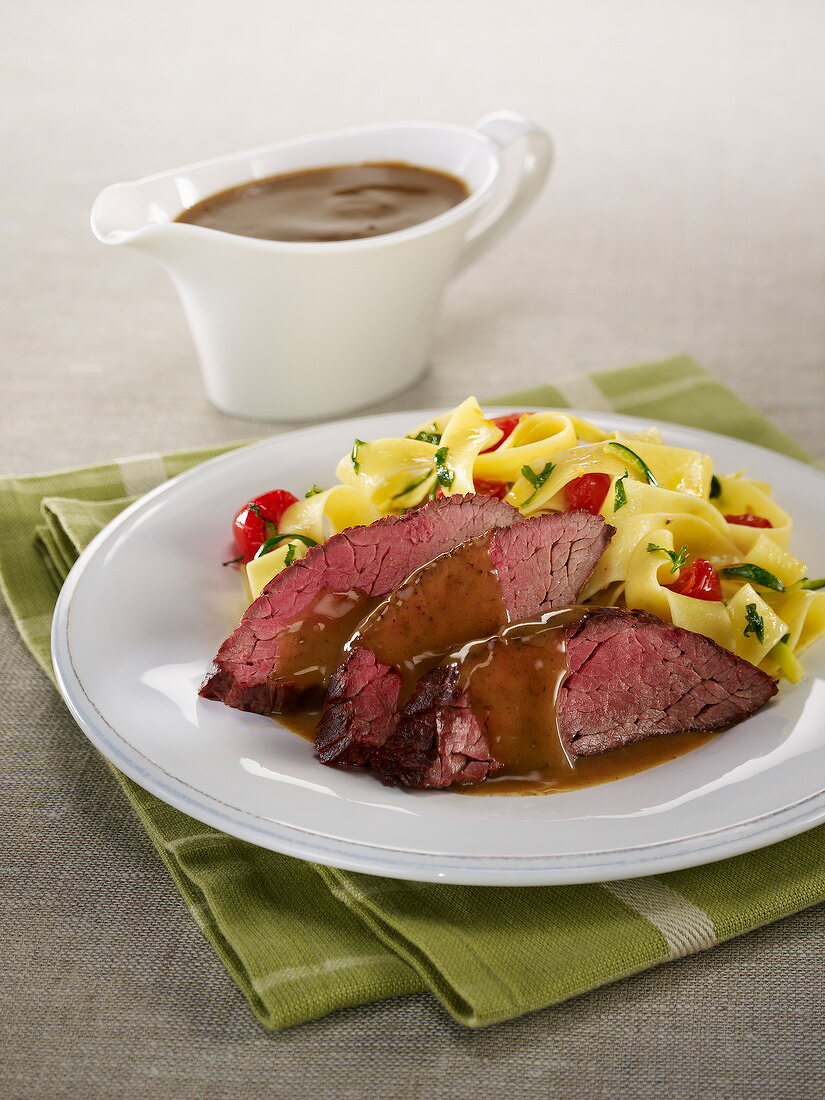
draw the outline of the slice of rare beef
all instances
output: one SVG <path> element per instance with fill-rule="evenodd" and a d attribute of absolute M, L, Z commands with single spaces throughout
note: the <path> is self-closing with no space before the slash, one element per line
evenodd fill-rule
<path fill-rule="evenodd" d="M 573 756 L 594 755 L 651 737 L 674 732 L 705 732 L 725 730 L 755 712 L 777 692 L 775 682 L 761 670 L 702 635 L 672 625 L 642 611 L 628 612 L 610 608 L 592 612 L 580 625 L 567 631 L 566 648 L 569 673 L 560 689 L 557 705 L 560 738 Z"/>
<path fill-rule="evenodd" d="M 400 720 L 388 740 L 372 754 L 371 763 L 386 784 L 419 788 L 438 788 L 477 783 L 502 771 L 505 765 L 494 758 L 490 749 L 486 722 L 476 714 L 470 695 L 461 683 L 461 669 L 457 661 L 436 666 L 420 680 L 413 695 L 402 710 Z"/>
<path fill-rule="evenodd" d="M 515 508 L 491 496 L 471 495 L 440 498 L 401 516 L 387 517 L 367 526 L 352 528 L 334 536 L 277 575 L 244 613 L 240 625 L 221 647 L 200 690 L 201 696 L 243 710 L 272 715 L 295 706 L 303 694 L 323 690 L 327 677 L 341 661 L 342 647 L 373 603 L 396 588 L 410 573 L 432 558 L 493 527 L 506 527 L 522 518 Z"/>
<path fill-rule="evenodd" d="M 494 530 L 461 545 L 424 565 L 372 611 L 355 633 L 340 667 L 331 676 L 324 710 L 315 738 L 321 762 L 366 765 L 371 755 L 390 736 L 398 719 L 398 700 L 410 694 L 416 680 L 445 655 L 470 640 L 493 634 L 507 624 L 575 603 L 614 531 L 601 517 L 578 511 L 536 516 L 511 527 Z"/>
<path fill-rule="evenodd" d="M 568 621 L 549 615 L 544 623 L 518 624 L 465 648 L 423 677 L 404 709 L 396 730 L 372 759 L 386 783 L 417 787 L 441 787 L 470 782 L 498 773 L 526 774 L 561 745 L 570 757 L 600 754 L 660 734 L 721 731 L 751 715 L 776 693 L 775 683 L 766 674 L 707 638 L 665 622 L 645 612 L 608 608 L 561 613 Z"/>

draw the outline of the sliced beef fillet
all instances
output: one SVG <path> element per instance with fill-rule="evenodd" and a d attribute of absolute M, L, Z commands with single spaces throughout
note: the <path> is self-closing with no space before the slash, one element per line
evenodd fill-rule
<path fill-rule="evenodd" d="M 432 558 L 493 527 L 506 527 L 521 519 L 520 514 L 508 504 L 490 496 L 470 495 L 440 498 L 402 516 L 385 518 L 367 526 L 353 528 L 334 536 L 276 576 L 243 615 L 240 625 L 221 647 L 199 694 L 242 710 L 271 715 L 293 707 L 307 691 L 323 690 L 328 675 L 340 663 L 343 645 L 373 603 L 395 589 L 410 573 Z"/>
<path fill-rule="evenodd" d="M 462 685 L 460 664 L 452 662 L 437 666 L 421 678 L 413 695 L 402 710 L 400 719 L 389 738 L 371 757 L 371 763 L 387 784 L 419 788 L 438 788 L 477 783 L 502 771 L 505 765 L 494 758 L 490 750 L 487 723 L 476 713 L 471 695 Z"/>
<path fill-rule="evenodd" d="M 386 741 L 397 724 L 399 698 L 409 694 L 417 678 L 446 654 L 468 641 L 495 633 L 505 625 L 574 604 L 615 530 L 600 518 L 581 511 L 536 516 L 511 527 L 496 529 L 461 545 L 424 565 L 372 611 L 353 637 L 343 662 L 330 679 L 326 703 L 315 740 L 319 758 L 324 763 L 368 765 L 371 754 Z"/>
<path fill-rule="evenodd" d="M 595 755 L 662 734 L 721 731 L 751 715 L 776 693 L 776 685 L 766 674 L 707 638 L 664 622 L 644 612 L 610 608 L 567 612 L 539 624 L 516 624 L 494 637 L 472 644 L 426 674 L 403 709 L 398 726 L 372 760 L 387 783 L 416 787 L 441 787 L 470 782 L 498 773 L 527 774 L 562 747 L 569 757 Z"/>
<path fill-rule="evenodd" d="M 566 648 L 569 673 L 559 692 L 557 707 L 560 737 L 573 756 L 594 755 L 651 737 L 674 732 L 705 732 L 725 730 L 755 712 L 777 692 L 775 682 L 762 671 L 702 635 L 668 624 L 646 612 L 605 609 L 591 613 L 582 623 L 567 632 Z"/>

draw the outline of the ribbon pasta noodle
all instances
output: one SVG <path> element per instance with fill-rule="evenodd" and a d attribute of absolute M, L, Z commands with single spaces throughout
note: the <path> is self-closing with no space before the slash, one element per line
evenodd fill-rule
<path fill-rule="evenodd" d="M 675 579 L 672 573 L 670 560 L 661 553 L 648 552 L 647 539 L 666 550 L 675 551 L 678 542 L 673 527 L 663 527 L 649 532 L 648 536 L 640 540 L 630 553 L 624 592 L 627 605 L 644 609 L 673 624 L 705 635 L 726 648 L 734 650 L 733 630 L 727 609 L 722 602 L 699 600 L 672 591 L 667 587 Z"/>
<path fill-rule="evenodd" d="M 438 496 L 492 490 L 527 516 L 567 509 L 569 486 L 584 475 L 597 474 L 608 489 L 599 512 L 617 530 L 581 597 L 586 603 L 644 609 L 665 620 L 708 637 L 772 674 L 796 681 L 802 674 L 797 654 L 825 634 L 825 590 L 806 580 L 806 565 L 790 553 L 792 518 L 772 499 L 770 485 L 738 475 L 715 474 L 710 457 L 694 450 L 667 445 L 656 427 L 636 433 L 610 433 L 562 410 L 523 413 L 507 435 L 498 424 L 486 417 L 474 396 L 400 437 L 355 442 L 336 468 L 338 483 L 291 505 L 282 516 L 278 545 L 246 566 L 250 588 L 256 596 L 270 579 L 316 544 L 347 528 L 402 513 Z M 698 560 L 719 574 L 722 598 L 698 598 L 677 590 L 681 576 Z"/>

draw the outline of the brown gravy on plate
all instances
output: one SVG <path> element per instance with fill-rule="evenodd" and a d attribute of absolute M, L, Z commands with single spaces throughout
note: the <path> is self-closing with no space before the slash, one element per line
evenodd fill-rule
<path fill-rule="evenodd" d="M 449 210 L 468 197 L 469 189 L 461 179 L 436 170 L 391 161 L 319 168 L 255 180 L 208 196 L 183 212 L 174 220 L 244 236 L 276 241 L 307 242 L 334 242 L 379 236 L 415 226 Z"/>
<path fill-rule="evenodd" d="M 545 623 L 519 624 L 519 642 L 496 649 L 493 661 L 488 642 L 473 643 L 461 652 L 460 679 L 464 687 L 473 682 L 473 706 L 485 713 L 488 742 L 493 756 L 505 765 L 502 773 L 473 786 L 454 786 L 453 792 L 471 795 L 532 795 L 574 790 L 626 777 L 679 757 L 708 742 L 715 734 L 682 733 L 650 738 L 639 743 L 591 757 L 569 758 L 562 745 L 556 723 L 556 695 L 566 672 L 563 628 L 581 616 L 583 609 L 577 608 L 553 614 L 558 623 L 558 646 L 548 653 Z M 381 618 L 374 619 L 370 643 L 382 661 L 400 666 L 404 680 L 401 705 L 410 694 L 420 675 L 441 661 L 450 649 L 449 641 L 438 637 L 438 599 L 408 582 L 386 602 L 355 592 L 343 595 L 321 592 L 290 637 L 289 675 L 300 674 L 303 686 L 310 689 L 302 709 L 275 718 L 282 725 L 312 743 L 320 714 L 322 685 L 340 662 L 344 646 L 363 618 L 381 604 L 391 627 L 393 601 L 413 601 L 420 629 L 414 629 L 416 657 L 400 659 L 411 647 L 400 638 L 401 649 L 395 654 L 393 632 L 381 630 Z M 489 633 L 487 600 L 468 598 L 461 601 L 479 634 Z M 482 539 L 477 548 L 477 568 L 467 570 L 477 597 L 484 595 L 489 565 Z M 531 625 L 546 641 L 540 653 L 531 643 Z M 302 657 L 307 648 L 314 654 L 310 663 Z"/>

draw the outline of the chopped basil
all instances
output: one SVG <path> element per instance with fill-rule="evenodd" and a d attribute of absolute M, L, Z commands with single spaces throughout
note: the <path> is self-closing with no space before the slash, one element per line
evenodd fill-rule
<path fill-rule="evenodd" d="M 324 490 L 323 490 L 314 484 L 307 490 L 305 494 L 305 498 L 310 498 L 315 495 L 321 494 Z"/>
<path fill-rule="evenodd" d="M 285 566 L 291 565 L 294 560 L 297 549 L 295 542 L 294 541 L 288 546 L 284 561 Z"/>
<path fill-rule="evenodd" d="M 247 509 L 250 511 L 260 519 L 266 521 L 266 520 L 261 511 L 259 506 L 256 503 L 252 502 L 247 505 Z"/>
<path fill-rule="evenodd" d="M 606 444 L 605 447 L 620 457 L 633 466 L 636 472 L 648 483 L 654 486 L 658 486 L 658 482 L 645 462 L 638 454 L 623 444 L 614 441 Z"/>
<path fill-rule="evenodd" d="M 627 503 L 626 490 L 625 492 L 624 480 L 629 476 L 629 472 L 625 470 L 624 474 L 616 478 L 614 485 L 614 490 L 615 496 L 614 500 L 613 511 L 616 512 Z"/>
<path fill-rule="evenodd" d="M 442 435 L 437 431 L 437 426 L 434 421 L 432 425 L 433 431 L 427 431 L 423 430 L 418 432 L 415 436 L 408 436 L 416 441 L 420 441 L 429 443 L 433 445 L 438 445 L 441 441 Z"/>
<path fill-rule="evenodd" d="M 272 537 L 266 540 L 258 550 L 255 555 L 255 559 L 261 557 L 277 547 L 281 542 L 295 540 L 302 542 L 308 547 L 316 546 L 317 542 L 309 537 L 294 533 L 284 533 Z"/>
<path fill-rule="evenodd" d="M 757 605 L 753 603 L 746 604 L 745 610 L 747 625 L 743 633 L 747 638 L 752 632 L 760 644 L 764 642 L 764 620 L 757 610 Z"/>
<path fill-rule="evenodd" d="M 746 580 L 781 593 L 785 591 L 785 585 L 773 574 L 761 567 L 750 563 L 744 563 L 739 565 L 722 568 L 720 571 L 722 575 Z"/>
<path fill-rule="evenodd" d="M 721 496 L 722 489 L 721 483 L 716 475 L 712 475 L 710 484 L 709 499 L 715 499 Z"/>
<path fill-rule="evenodd" d="M 686 544 L 683 545 L 678 552 L 669 550 L 648 542 L 647 552 L 663 552 L 671 559 L 671 567 L 670 572 L 675 573 L 679 571 L 686 562 L 689 552 Z"/>
<path fill-rule="evenodd" d="M 804 578 L 800 582 L 800 589 L 812 591 L 822 589 L 825 585 L 825 578 L 814 579 Z"/>
<path fill-rule="evenodd" d="M 455 477 L 455 473 L 453 469 L 447 465 L 447 459 L 450 448 L 442 447 L 436 451 L 435 458 L 436 477 L 438 484 L 445 488 L 449 489 L 453 484 Z"/>
<path fill-rule="evenodd" d="M 244 561 L 244 555 L 239 555 L 239 556 L 229 560 L 222 562 L 222 566 L 226 567 L 227 566 L 237 564 Z"/>
<path fill-rule="evenodd" d="M 366 445 L 364 441 L 356 438 L 351 451 L 351 460 L 354 471 L 358 475 L 360 472 L 360 464 L 358 456 L 360 447 Z"/>
<path fill-rule="evenodd" d="M 522 507 L 530 503 L 555 469 L 555 464 L 551 461 L 547 461 L 541 472 L 537 472 L 528 465 L 523 466 L 521 469 L 522 474 L 533 487 L 533 491 L 525 500 L 520 503 Z"/>
<path fill-rule="evenodd" d="M 405 496 L 426 482 L 430 478 L 434 475 L 431 470 L 427 470 L 421 477 L 407 484 L 402 490 L 391 497 L 391 500 L 396 500 Z"/>

